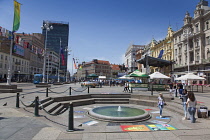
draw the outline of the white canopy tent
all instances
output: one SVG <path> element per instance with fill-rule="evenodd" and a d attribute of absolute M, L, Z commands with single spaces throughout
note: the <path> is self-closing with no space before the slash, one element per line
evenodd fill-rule
<path fill-rule="evenodd" d="M 187 74 L 177 78 L 174 79 L 176 80 L 207 80 L 205 78 L 198 76 L 192 73 L 187 73 Z"/>
<path fill-rule="evenodd" d="M 99 76 L 98 79 L 106 79 L 106 76 Z"/>
<path fill-rule="evenodd" d="M 126 75 L 119 77 L 119 79 L 129 79 L 127 80 L 132 79 L 133 79 L 133 77 L 129 77 Z"/>
<path fill-rule="evenodd" d="M 154 72 L 154 73 L 149 75 L 150 77 L 150 79 L 169 79 L 171 78 L 159 72 Z"/>

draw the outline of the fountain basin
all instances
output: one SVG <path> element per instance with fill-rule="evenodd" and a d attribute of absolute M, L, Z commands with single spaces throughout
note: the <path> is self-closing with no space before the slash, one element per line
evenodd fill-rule
<path fill-rule="evenodd" d="M 94 118 L 97 119 L 104 121 L 122 122 L 128 122 L 143 121 L 149 119 L 150 119 L 150 115 L 147 111 L 137 108 L 124 106 L 120 106 L 120 110 L 119 111 L 119 106 L 104 106 L 102 107 L 98 107 L 91 110 L 88 113 L 89 116 Z"/>

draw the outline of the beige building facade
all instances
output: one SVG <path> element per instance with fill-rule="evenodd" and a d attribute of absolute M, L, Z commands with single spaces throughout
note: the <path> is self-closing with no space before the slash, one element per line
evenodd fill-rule
<path fill-rule="evenodd" d="M 168 27 L 167 35 L 164 39 L 157 42 L 156 40 L 155 44 L 150 47 L 151 55 L 151 56 L 155 58 L 159 58 L 164 60 L 171 61 L 173 62 L 174 56 L 173 49 L 174 51 L 173 44 L 173 31 L 171 27 Z M 170 66 L 161 67 L 163 68 L 157 67 L 150 67 L 151 71 L 151 73 L 158 71 L 163 73 L 167 75 L 170 75 L 173 70 L 172 69 L 172 65 L 168 65 Z"/>
<path fill-rule="evenodd" d="M 192 18 L 188 12 L 186 12 L 184 19 L 184 24 L 182 28 L 177 31 L 173 34 L 174 40 L 174 62 L 175 60 L 174 69 L 174 73 L 185 72 L 193 72 L 197 74 L 206 78 L 208 80 L 205 82 L 209 83 L 210 79 L 210 73 L 209 75 L 210 69 L 210 23 L 210 8 L 208 5 L 208 1 L 202 0 L 197 5 Z"/>

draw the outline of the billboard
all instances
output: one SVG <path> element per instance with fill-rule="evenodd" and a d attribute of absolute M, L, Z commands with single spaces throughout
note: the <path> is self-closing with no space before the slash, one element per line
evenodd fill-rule
<path fill-rule="evenodd" d="M 13 53 L 23 56 L 24 56 L 24 48 L 23 47 L 16 44 L 15 46 L 14 44 Z"/>

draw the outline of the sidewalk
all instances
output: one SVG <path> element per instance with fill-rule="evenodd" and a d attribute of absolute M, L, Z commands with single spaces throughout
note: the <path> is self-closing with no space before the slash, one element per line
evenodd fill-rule
<path fill-rule="evenodd" d="M 145 122 L 139 123 L 124 123 L 118 124 L 106 122 L 97 121 L 98 123 L 94 125 L 87 125 L 81 124 L 93 119 L 90 118 L 84 114 L 78 113 L 73 114 L 76 116 L 86 116 L 82 118 L 74 118 L 74 126 L 77 130 L 73 132 L 65 132 L 68 127 L 68 111 L 61 115 L 57 116 L 51 116 L 47 114 L 43 111 L 40 111 L 40 117 L 34 117 L 34 108 L 25 108 L 21 103 L 19 109 L 15 108 L 16 100 L 16 94 L 12 93 L 0 93 L 0 140 L 69 140 L 67 139 L 74 140 L 115 140 L 120 139 L 131 140 L 143 139 L 147 140 L 168 139 L 166 140 L 175 139 L 180 140 L 193 139 L 203 139 L 205 140 L 210 139 L 210 123 L 209 119 L 198 118 L 195 124 L 190 123 L 190 121 L 183 121 L 181 115 L 169 111 L 163 110 L 164 116 L 170 116 L 170 120 L 159 120 L 161 121 L 165 121 L 169 124 L 177 128 L 177 130 L 169 131 L 156 131 L 136 132 L 130 131 L 128 132 L 122 131 L 120 125 L 140 125 L 147 124 L 159 114 L 153 114 L 152 119 Z M 36 88 L 34 84 L 26 83 L 18 83 L 18 88 L 22 88 L 24 92 L 20 93 L 20 99 L 25 103 L 30 104 L 30 101 L 34 100 L 37 95 L 40 99 L 44 99 L 46 95 L 46 88 Z M 65 96 L 69 94 L 68 90 L 64 93 L 60 93 L 71 87 L 75 89 L 81 88 L 79 84 L 69 84 L 67 85 L 52 85 L 51 90 L 55 92 L 59 92 L 60 94 L 49 92 L 49 96 L 52 97 Z M 99 88 L 91 88 L 90 93 L 106 94 L 111 93 L 123 93 L 123 87 L 105 87 Z M 204 105 L 210 108 L 210 87 L 204 89 L 204 93 L 195 93 L 196 98 L 200 103 L 200 105 Z M 78 107 L 74 107 L 74 111 L 84 111 L 88 108 L 93 108 L 97 106 L 104 106 L 101 104 L 94 104 L 92 105 L 82 106 Z M 149 112 L 158 111 L 159 108 L 142 106 L 137 106 L 143 109 L 153 109 Z M 152 94 L 148 91 L 133 91 L 133 94 Z M 72 91 L 72 95 L 81 94 L 87 94 L 87 90 L 81 93 Z M 168 92 L 163 92 L 165 96 L 169 96 Z M 158 92 L 154 92 L 154 96 L 158 94 Z M 6 102 L 8 106 L 3 106 Z M 181 99 L 176 98 L 177 101 Z M 129 106 L 135 106 L 134 104 Z"/>

